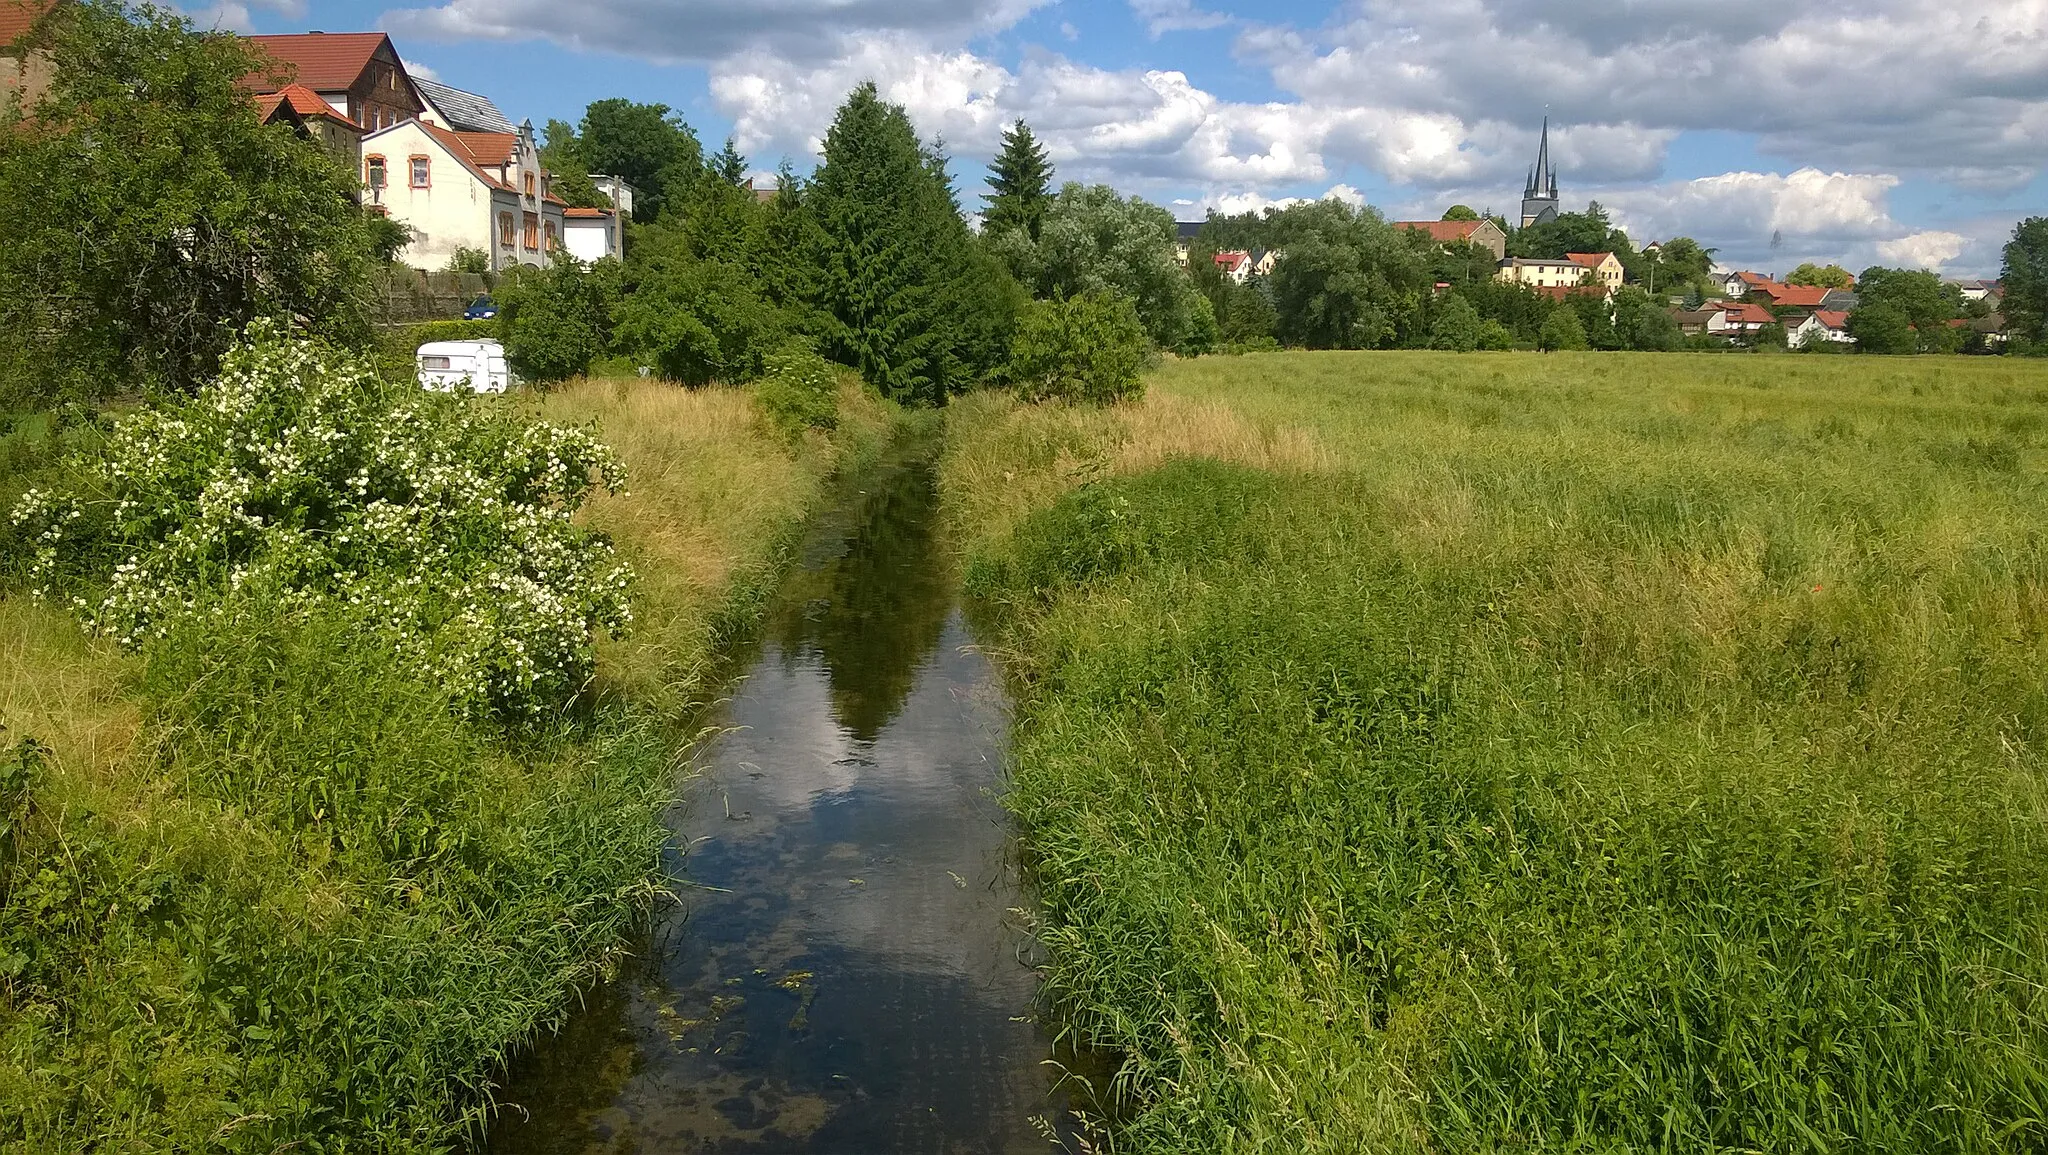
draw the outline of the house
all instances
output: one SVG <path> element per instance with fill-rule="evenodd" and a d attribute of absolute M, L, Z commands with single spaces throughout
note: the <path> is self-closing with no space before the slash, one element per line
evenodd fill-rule
<path fill-rule="evenodd" d="M 1251 253 L 1243 250 L 1231 250 L 1214 253 L 1213 261 L 1233 283 L 1241 285 L 1247 281 L 1254 271 L 1254 261 Z"/>
<path fill-rule="evenodd" d="M 637 189 L 618 176 L 593 174 L 589 177 L 596 186 L 610 201 L 622 220 L 632 217 Z"/>
<path fill-rule="evenodd" d="M 1251 258 L 1250 275 L 1264 277 L 1271 275 L 1283 253 L 1275 249 L 1252 250 Z"/>
<path fill-rule="evenodd" d="M 1717 308 L 1703 307 L 1695 310 L 1673 309 L 1670 314 L 1682 334 L 1687 336 L 1706 335 L 1723 335 L 1726 331 L 1725 313 Z"/>
<path fill-rule="evenodd" d="M 22 47 L 17 43 L 49 9 L 55 0 L 0 0 L 0 111 L 11 105 L 24 108 L 34 104 L 47 90 L 52 74 L 52 63 L 47 53 Z"/>
<path fill-rule="evenodd" d="M 1719 309 L 1723 317 L 1718 328 L 1710 327 L 1708 332 L 1724 332 L 1730 335 L 1752 334 L 1771 324 L 1779 322 L 1777 316 L 1762 304 L 1745 301 L 1717 301 L 1708 302 L 1703 308 Z"/>
<path fill-rule="evenodd" d="M 1488 218 L 1475 221 L 1403 221 L 1394 223 L 1394 228 L 1424 233 L 1438 246 L 1447 246 L 1454 243 L 1469 243 L 1492 253 L 1496 261 L 1505 259 L 1506 236 L 1497 224 Z"/>
<path fill-rule="evenodd" d="M 1787 327 L 1788 344 L 1793 347 L 1804 347 L 1813 342 L 1826 341 L 1853 345 L 1854 339 L 1847 330 L 1847 313 L 1818 309 L 1793 323 L 1788 322 Z"/>
<path fill-rule="evenodd" d="M 1591 282 L 1609 296 L 1623 283 L 1624 271 L 1621 262 L 1611 253 L 1575 253 L 1556 259 L 1510 258 L 1501 261 L 1495 278 L 1500 281 L 1521 284 L 1534 288 L 1574 287 Z"/>
<path fill-rule="evenodd" d="M 779 193 L 779 184 L 772 182 L 763 184 L 758 182 L 753 178 L 749 177 L 745 186 L 757 203 L 766 204 L 774 201 Z"/>
<path fill-rule="evenodd" d="M 335 110 L 372 133 L 424 115 L 429 108 L 385 33 L 314 33 L 252 36 L 247 41 L 271 57 L 288 83 L 295 82 L 315 92 Z M 260 73 L 244 79 L 244 85 L 261 95 L 282 88 Z"/>
<path fill-rule="evenodd" d="M 1983 338 L 1985 346 L 1994 347 L 2004 345 L 2008 338 L 2005 317 L 2001 314 L 1993 313 L 1982 317 L 1965 319 L 1965 326 L 1968 331 Z"/>
<path fill-rule="evenodd" d="M 1982 300 L 1988 297 L 2002 296 L 2002 285 L 1999 281 L 1976 279 L 1960 279 L 1946 282 L 1957 287 L 1966 301 Z"/>
<path fill-rule="evenodd" d="M 586 262 L 594 262 L 608 257 L 615 258 L 622 256 L 619 214 L 615 209 L 567 207 L 563 209 L 562 243 L 564 250 L 577 259 Z"/>
<path fill-rule="evenodd" d="M 1176 222 L 1175 259 L 1184 266 L 1187 264 L 1191 247 L 1205 222 Z"/>
<path fill-rule="evenodd" d="M 565 223 L 564 204 L 550 193 L 550 175 L 542 168 L 530 123 L 511 133 L 455 132 L 420 119 L 410 119 L 368 134 L 362 143 L 366 203 L 409 226 L 413 240 L 398 255 L 407 263 L 422 269 L 443 269 L 458 249 L 478 249 L 488 253 L 493 271 L 518 265 L 543 266 L 561 246 Z"/>
<path fill-rule="evenodd" d="M 1860 296 L 1852 289 L 1831 289 L 1824 296 L 1819 306 L 1822 310 L 1845 313 L 1853 311 L 1860 305 Z"/>
<path fill-rule="evenodd" d="M 1738 299 L 1759 287 L 1776 283 L 1769 275 L 1747 271 L 1717 271 L 1714 275 L 1724 295 L 1731 299 Z"/>
<path fill-rule="evenodd" d="M 420 118 L 450 130 L 462 132 L 515 133 L 519 131 L 488 98 L 427 79 L 417 77 L 412 81 L 426 104 L 426 110 Z"/>
<path fill-rule="evenodd" d="M 254 101 L 262 123 L 289 123 L 302 135 L 323 145 L 352 171 L 360 171 L 361 143 L 365 130 L 336 110 L 315 92 L 295 82 L 276 92 L 260 95 Z"/>

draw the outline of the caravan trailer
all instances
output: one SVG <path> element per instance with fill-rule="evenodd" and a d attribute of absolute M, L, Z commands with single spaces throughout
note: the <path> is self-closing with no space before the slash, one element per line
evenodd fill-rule
<path fill-rule="evenodd" d="M 418 347 L 416 358 L 418 382 L 424 389 L 448 392 L 461 390 L 496 394 L 506 392 L 512 383 L 502 344 L 491 340 L 449 340 L 424 343 Z"/>

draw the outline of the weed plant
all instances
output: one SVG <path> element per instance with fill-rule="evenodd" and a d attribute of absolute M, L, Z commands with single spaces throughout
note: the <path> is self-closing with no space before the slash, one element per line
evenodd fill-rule
<path fill-rule="evenodd" d="M 1082 418 L 985 399 L 958 411 L 946 495 L 970 514 L 969 586 L 994 604 L 1022 695 L 1014 794 L 1043 896 L 1050 988 L 1067 1031 L 1124 1057 L 1109 1102 L 1119 1150 L 1678 1150 L 2035 1151 L 2048 1144 L 2048 835 L 2042 787 L 2048 738 L 2048 372 L 2018 364 L 1656 357 L 1292 354 L 1169 366 L 1135 410 Z M 1207 456 L 1156 462 L 1148 437 Z"/>

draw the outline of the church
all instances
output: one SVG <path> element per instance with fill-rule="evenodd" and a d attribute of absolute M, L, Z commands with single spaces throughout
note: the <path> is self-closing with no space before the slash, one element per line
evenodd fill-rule
<path fill-rule="evenodd" d="M 1521 206 L 1521 227 L 1528 227 L 1555 219 L 1558 214 L 1559 194 L 1556 173 L 1551 163 L 1548 148 L 1548 120 L 1545 116 L 1536 164 L 1530 171 Z"/>

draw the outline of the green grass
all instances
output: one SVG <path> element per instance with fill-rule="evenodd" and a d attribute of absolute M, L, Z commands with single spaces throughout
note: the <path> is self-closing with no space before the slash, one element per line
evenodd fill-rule
<path fill-rule="evenodd" d="M 1020 407 L 983 397 L 956 411 L 945 488 L 968 544 L 970 588 L 993 601 L 1021 693 L 1013 795 L 1042 890 L 1051 994 L 1076 1037 L 1121 1054 L 1113 1135 L 1120 1150 L 1685 1150 L 2032 1151 L 2048 1143 L 2048 677 L 2048 367 L 2004 360 L 1294 354 L 1171 364 L 1141 406 L 1109 413 Z"/>
<path fill-rule="evenodd" d="M 586 510 L 643 572 L 638 634 L 601 649 L 596 689 L 567 718 L 516 729 L 459 721 L 443 688 L 414 682 L 343 620 L 287 611 L 234 632 L 183 631 L 132 657 L 83 635 L 62 609 L 27 597 L 0 575 L 0 944 L 0 1151 L 443 1151 L 483 1122 L 503 1057 L 561 1019 L 579 989 L 613 964 L 659 882 L 660 811 L 669 801 L 719 640 L 755 611 L 799 523 L 816 506 L 835 467 L 876 453 L 897 415 L 858 390 L 843 397 L 839 432 L 790 442 L 737 390 L 684 391 L 636 380 L 581 383 L 532 403 L 553 420 L 600 421 L 628 463 L 631 487 Z M 0 493 L 61 480 L 63 446 L 91 434 L 34 418 L 16 424 L 0 451 L 22 468 L 0 481 Z"/>

